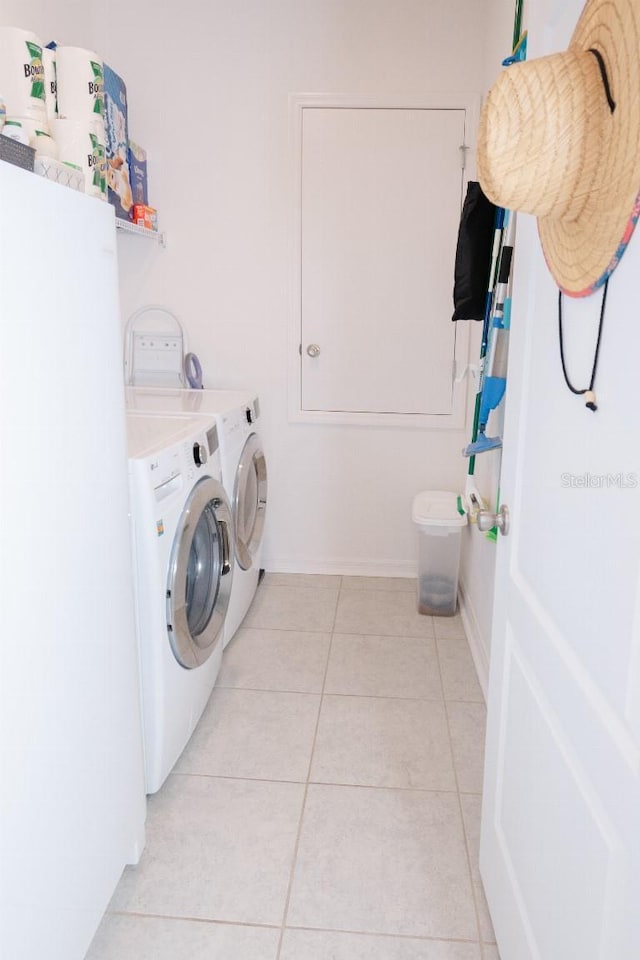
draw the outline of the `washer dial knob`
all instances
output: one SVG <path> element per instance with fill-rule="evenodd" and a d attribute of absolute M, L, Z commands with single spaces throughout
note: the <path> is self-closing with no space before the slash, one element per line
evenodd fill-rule
<path fill-rule="evenodd" d="M 193 456 L 196 466 L 201 467 L 207 462 L 208 456 L 207 452 L 206 447 L 198 442 L 193 444 Z"/>

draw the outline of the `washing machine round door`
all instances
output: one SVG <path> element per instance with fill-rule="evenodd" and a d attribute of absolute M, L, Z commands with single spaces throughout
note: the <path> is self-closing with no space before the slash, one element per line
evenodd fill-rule
<path fill-rule="evenodd" d="M 234 488 L 234 509 L 236 540 L 236 558 L 241 568 L 246 571 L 251 568 L 254 556 L 262 539 L 267 499 L 267 474 L 266 461 L 260 440 L 257 434 L 251 434 L 245 444 L 239 461 Z"/>
<path fill-rule="evenodd" d="M 226 495 L 220 483 L 207 476 L 195 485 L 184 507 L 177 529 L 170 561 L 167 591 L 167 628 L 173 654 L 182 666 L 189 669 L 202 665 L 212 653 L 217 642 L 222 642 L 222 628 L 230 599 L 233 570 L 232 512 Z"/>

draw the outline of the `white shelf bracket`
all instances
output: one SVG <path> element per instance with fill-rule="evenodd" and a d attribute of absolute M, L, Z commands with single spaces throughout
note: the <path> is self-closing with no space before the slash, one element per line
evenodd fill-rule
<path fill-rule="evenodd" d="M 165 249 L 167 245 L 167 240 L 165 231 L 157 232 L 137 225 L 126 220 L 116 218 L 116 229 L 121 232 L 143 237 L 157 243 Z"/>

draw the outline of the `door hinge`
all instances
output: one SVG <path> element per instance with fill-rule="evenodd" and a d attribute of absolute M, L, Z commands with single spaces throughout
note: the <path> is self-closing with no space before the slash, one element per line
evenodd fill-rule
<path fill-rule="evenodd" d="M 466 155 L 470 148 L 467 144 L 463 144 L 459 147 L 460 155 L 461 169 L 464 170 L 466 169 Z"/>

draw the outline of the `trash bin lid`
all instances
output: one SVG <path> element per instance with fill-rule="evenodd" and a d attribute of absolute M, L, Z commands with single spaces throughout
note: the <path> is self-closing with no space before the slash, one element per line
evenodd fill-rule
<path fill-rule="evenodd" d="M 458 507 L 458 494 L 450 491 L 437 491 L 424 491 L 416 495 L 413 501 L 412 518 L 415 524 L 427 526 L 463 526 L 467 524 L 467 513 L 460 514 Z"/>

